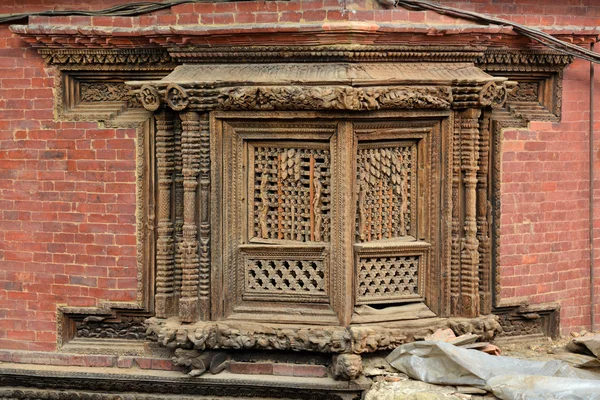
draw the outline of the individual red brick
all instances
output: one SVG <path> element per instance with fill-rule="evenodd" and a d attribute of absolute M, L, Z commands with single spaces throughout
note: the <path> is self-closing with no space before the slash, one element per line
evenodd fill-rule
<path fill-rule="evenodd" d="M 279 20 L 280 22 L 284 22 L 295 23 L 300 22 L 300 21 L 302 17 L 302 13 L 300 12 L 282 12 Z"/>
<path fill-rule="evenodd" d="M 296 364 L 293 369 L 294 371 L 294 376 L 309 377 L 327 377 L 327 370 L 325 366 L 319 365 L 310 365 Z"/>
<path fill-rule="evenodd" d="M 117 360 L 116 366 L 119 368 L 132 368 L 134 365 L 134 357 L 123 356 L 119 356 Z"/>
<path fill-rule="evenodd" d="M 243 374 L 266 375 L 273 375 L 273 363 L 258 363 L 236 362 L 232 362 L 229 367 L 230 372 L 237 374 Z"/>
<path fill-rule="evenodd" d="M 273 366 L 273 375 L 288 376 L 294 376 L 294 365 L 292 364 L 280 363 L 274 363 Z"/>
<path fill-rule="evenodd" d="M 92 367 L 112 367 L 116 365 L 117 360 L 118 356 L 102 355 L 87 355 L 83 357 L 85 366 Z"/>

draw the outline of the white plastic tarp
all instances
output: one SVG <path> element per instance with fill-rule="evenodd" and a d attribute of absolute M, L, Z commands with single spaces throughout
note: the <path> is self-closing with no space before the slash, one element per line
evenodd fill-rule
<path fill-rule="evenodd" d="M 600 400 L 600 375 L 588 371 L 575 368 L 560 360 L 544 361 L 534 361 L 501 356 L 494 356 L 478 351 L 461 348 L 445 342 L 435 341 L 424 341 L 406 344 L 399 347 L 387 357 L 387 361 L 395 368 L 413 378 L 430 383 L 446 385 L 468 385 L 487 390 L 502 400 L 548 400 L 552 399 L 563 400 Z"/>

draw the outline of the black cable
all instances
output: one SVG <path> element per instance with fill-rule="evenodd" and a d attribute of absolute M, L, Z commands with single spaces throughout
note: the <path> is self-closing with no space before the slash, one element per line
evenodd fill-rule
<path fill-rule="evenodd" d="M 442 15 L 448 15 L 481 23 L 510 26 L 518 33 L 542 44 L 554 50 L 585 60 L 596 63 L 600 63 L 600 54 L 567 42 L 562 41 L 540 30 L 536 29 L 517 23 L 484 14 L 462 10 L 457 8 L 445 6 L 424 0 L 376 0 L 381 4 L 388 6 L 391 5 L 398 6 L 415 11 L 423 11 L 430 10 Z"/>
<path fill-rule="evenodd" d="M 138 2 L 118 5 L 106 9 L 93 11 L 71 10 L 66 10 L 46 11 L 12 14 L 0 14 L 0 24 L 19 21 L 26 19 L 30 16 L 121 16 L 134 16 L 149 13 L 185 3 L 219 3 L 230 2 L 234 0 L 171 0 L 163 2 Z M 236 0 L 239 1 L 253 1 L 251 0 Z"/>

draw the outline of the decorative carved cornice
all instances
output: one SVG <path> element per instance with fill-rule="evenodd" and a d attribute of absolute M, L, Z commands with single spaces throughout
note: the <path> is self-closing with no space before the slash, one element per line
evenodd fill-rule
<path fill-rule="evenodd" d="M 144 48 L 128 49 L 87 49 L 75 48 L 55 49 L 43 48 L 38 51 L 46 63 L 53 65 L 66 65 L 70 64 L 81 65 L 93 65 L 97 64 L 106 65 L 118 65 L 131 64 L 148 65 L 173 63 L 173 60 L 167 51 L 163 49 Z"/>
<path fill-rule="evenodd" d="M 558 66 L 563 67 L 569 64 L 573 61 L 573 56 L 557 52 L 543 51 L 530 51 L 526 50 L 522 51 L 508 50 L 497 50 L 496 49 L 487 51 L 481 56 L 475 60 L 476 65 L 486 66 L 491 64 L 530 65 Z"/>
<path fill-rule="evenodd" d="M 276 24 L 253 24 L 226 26 L 179 25 L 171 26 L 157 26 L 122 28 L 63 25 L 12 25 L 10 29 L 34 47 L 59 48 L 109 48 L 162 47 L 167 48 L 196 46 L 201 47 L 236 46 L 258 46 L 268 44 L 274 44 L 287 46 L 306 45 L 314 45 L 316 37 L 319 45 L 376 45 L 383 43 L 393 45 L 422 44 L 436 44 L 445 46 L 462 45 L 471 46 L 479 44 L 500 46 L 513 45 L 524 45 L 535 48 L 541 48 L 539 44 L 533 42 L 529 39 L 518 35 L 508 26 L 466 24 L 444 25 L 382 23 L 342 21 L 306 24 L 289 24 L 284 26 Z M 595 40 L 600 32 L 599 28 L 545 27 L 545 32 L 571 42 L 581 43 Z"/>
<path fill-rule="evenodd" d="M 238 46 L 210 48 L 196 47 L 170 48 L 169 53 L 175 61 L 189 63 L 243 63 L 254 62 L 258 63 L 281 62 L 411 62 L 418 60 L 422 62 L 472 62 L 483 57 L 484 47 L 447 46 L 365 45 L 279 46 L 275 45 L 262 47 L 250 46 Z"/>

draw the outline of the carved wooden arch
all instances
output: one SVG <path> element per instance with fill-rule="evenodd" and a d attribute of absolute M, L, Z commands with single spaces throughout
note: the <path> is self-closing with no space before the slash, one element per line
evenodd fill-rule
<path fill-rule="evenodd" d="M 149 324 L 163 342 L 203 350 L 207 348 L 253 348 L 358 353 L 392 348 L 407 339 L 403 320 L 428 317 L 430 326 L 450 316 L 474 318 L 491 312 L 492 283 L 488 200 L 487 196 L 490 124 L 482 110 L 503 106 L 510 86 L 505 78 L 492 77 L 470 63 L 337 63 L 316 64 L 213 64 L 181 65 L 162 80 L 128 82 L 146 109 L 155 112 L 157 181 L 156 319 Z M 413 143 L 425 162 L 417 166 L 448 186 L 427 189 L 431 200 L 425 227 L 408 242 L 355 243 L 353 232 L 358 199 L 356 163 L 357 150 L 384 147 L 390 155 L 397 140 Z M 332 209 L 326 241 L 314 227 L 318 216 L 310 206 L 310 234 L 300 240 L 282 232 L 273 240 L 258 216 L 255 228 L 246 214 L 250 208 L 238 207 L 237 200 L 251 196 L 247 188 L 256 187 L 256 197 L 267 204 L 269 198 L 261 190 L 274 176 L 248 184 L 249 159 L 259 149 L 273 153 L 277 164 L 288 161 L 291 175 L 295 161 L 313 171 L 312 159 L 333 166 L 319 173 L 330 174 L 326 189 Z M 419 260 L 429 268 L 418 273 L 437 276 L 436 287 L 415 290 L 412 301 L 423 301 L 428 307 L 403 306 L 395 316 L 357 311 L 361 304 L 379 304 L 360 297 L 354 286 L 355 264 L 406 256 Z M 240 269 L 269 264 L 272 272 L 285 263 L 284 274 L 290 273 L 290 260 L 297 272 L 324 267 L 323 282 L 296 299 L 300 308 L 285 303 L 287 294 L 259 284 L 251 291 L 239 288 L 249 283 Z M 314 196 L 314 173 L 308 173 L 311 200 Z M 410 304 L 411 296 L 390 296 Z M 188 325 L 173 324 L 171 316 Z M 407 178 L 397 178 L 398 185 L 405 184 Z M 286 304 L 279 310 L 277 300 Z"/>

